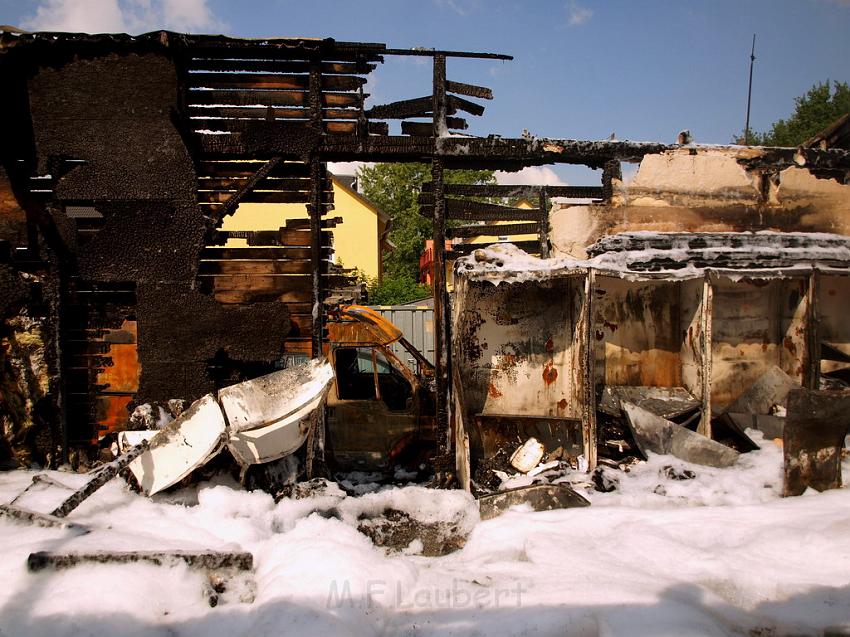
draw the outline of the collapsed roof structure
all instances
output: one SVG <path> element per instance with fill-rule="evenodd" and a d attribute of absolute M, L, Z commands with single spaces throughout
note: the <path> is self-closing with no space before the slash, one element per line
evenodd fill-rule
<path fill-rule="evenodd" d="M 270 371 L 284 353 L 321 354 L 324 335 L 324 300 L 347 280 L 329 261 L 333 224 L 325 216 L 334 206 L 325 163 L 332 161 L 429 162 L 432 178 L 420 196 L 421 212 L 432 220 L 435 258 L 436 424 L 440 434 L 438 466 L 454 464 L 449 418 L 451 391 L 450 324 L 443 266 L 446 236 L 536 233 L 540 240 L 521 247 L 538 256 L 587 259 L 586 246 L 622 230 L 846 232 L 850 152 L 818 145 L 798 148 L 705 147 L 638 142 L 466 136 L 467 116 L 482 115 L 490 89 L 448 80 L 447 62 L 457 57 L 511 59 L 503 54 L 393 49 L 383 44 L 339 42 L 331 39 L 244 39 L 156 32 L 140 36 L 5 32 L 0 32 L 2 168 L 0 175 L 0 309 L 16 342 L 35 342 L 33 351 L 6 356 L 10 386 L 3 389 L 12 429 L 23 432 L 39 421 L 53 433 L 43 446 L 46 457 L 91 444 L 102 432 L 122 426 L 132 406 L 178 397 L 192 400 L 237 379 Z M 603 170 L 601 184 L 589 186 L 448 185 L 443 171 L 455 168 L 515 169 L 553 163 L 580 164 Z M 367 74 L 388 55 L 429 57 L 434 81 L 424 96 L 366 108 Z M 247 233 L 249 248 L 228 248 L 219 225 L 242 202 L 305 203 L 310 222 L 292 222 L 273 236 Z M 596 243 L 598 251 L 619 253 L 637 247 L 671 252 L 669 261 L 648 260 L 647 271 L 683 262 L 705 268 L 675 245 L 688 239 L 632 236 Z M 591 396 L 598 384 L 587 380 L 553 405 L 569 398 L 571 416 L 584 419 L 585 452 L 595 446 Z M 781 314 L 790 319 L 813 312 L 816 283 L 780 283 L 780 293 L 797 300 Z M 648 285 L 644 301 L 612 281 L 611 299 L 619 293 L 646 335 L 643 311 L 663 307 Z M 697 319 L 704 314 L 711 287 L 704 272 L 692 286 Z M 824 238 L 833 267 L 850 265 L 843 242 Z M 535 197 L 533 210 L 483 202 L 482 198 Z M 816 387 L 811 334 L 802 376 L 807 386 Z M 590 204 L 549 210 L 552 197 L 589 198 Z M 630 186 L 623 186 L 620 162 L 642 162 Z M 586 301 L 598 293 L 593 285 L 570 279 Z M 635 281 L 635 260 L 615 275 Z M 517 325 L 508 312 L 494 315 L 496 324 Z M 745 270 L 763 263 L 763 251 L 744 263 Z M 679 345 L 682 322 L 666 325 Z M 603 319 L 605 341 L 619 328 Z M 850 335 L 832 338 L 839 350 L 850 343 Z M 700 387 L 703 413 L 710 409 L 705 386 Z M 391 134 L 388 121 L 401 120 L 400 134 Z M 592 265 L 580 264 L 563 272 L 593 271 Z M 590 343 L 594 320 L 581 323 Z M 585 368 L 590 374 L 591 349 L 584 346 Z M 528 333 L 516 334 L 513 341 L 530 345 Z M 549 404 L 537 403 L 528 410 L 549 410 Z M 646 363 L 632 359 L 632 371 Z"/>

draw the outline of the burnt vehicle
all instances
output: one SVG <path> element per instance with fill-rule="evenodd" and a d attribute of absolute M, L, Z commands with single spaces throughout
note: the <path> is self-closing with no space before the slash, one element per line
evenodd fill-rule
<path fill-rule="evenodd" d="M 328 322 L 328 358 L 334 370 L 334 379 L 328 394 L 326 411 L 329 458 L 332 468 L 347 469 L 385 469 L 397 464 L 415 466 L 433 456 L 435 447 L 433 365 L 405 339 L 401 330 L 377 312 L 367 307 L 352 305 L 342 307 L 330 314 Z M 396 343 L 408 353 L 413 364 L 412 368 L 398 357 L 391 348 Z"/>

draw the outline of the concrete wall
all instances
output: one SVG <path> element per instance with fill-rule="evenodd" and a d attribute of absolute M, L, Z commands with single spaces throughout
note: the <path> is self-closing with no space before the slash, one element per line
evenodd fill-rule
<path fill-rule="evenodd" d="M 803 167 L 790 167 L 780 171 L 763 168 L 747 168 L 745 164 L 758 154 L 758 149 L 686 148 L 644 157 L 635 176 L 628 184 L 615 180 L 615 192 L 610 203 L 553 208 L 550 215 L 553 256 L 566 255 L 585 258 L 584 248 L 606 234 L 639 230 L 702 232 L 769 230 L 850 234 L 850 185 L 839 184 L 835 179 L 819 178 Z"/>

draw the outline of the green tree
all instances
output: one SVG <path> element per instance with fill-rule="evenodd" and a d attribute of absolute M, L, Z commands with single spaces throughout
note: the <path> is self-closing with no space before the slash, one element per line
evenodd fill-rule
<path fill-rule="evenodd" d="M 429 285 L 419 283 L 407 275 L 384 275 L 380 283 L 375 279 L 371 279 L 367 285 L 370 305 L 393 305 L 404 304 L 430 296 L 431 292 Z"/>
<path fill-rule="evenodd" d="M 751 132 L 750 141 L 751 145 L 793 147 L 798 146 L 824 129 L 840 117 L 850 111 L 850 85 L 846 82 L 833 82 L 832 87 L 828 81 L 815 84 L 805 95 L 795 98 L 795 110 L 789 118 L 776 121 L 768 132 Z M 743 144 L 743 134 L 736 141 Z"/>
<path fill-rule="evenodd" d="M 419 214 L 418 196 L 422 188 L 422 183 L 431 180 L 430 164 L 398 163 L 360 167 L 357 174 L 359 190 L 393 218 L 389 237 L 396 249 L 385 257 L 384 270 L 386 279 L 404 279 L 415 286 L 419 273 L 419 259 L 424 247 L 425 240 L 432 237 L 432 222 Z M 487 184 L 496 182 L 493 170 L 452 170 L 445 172 L 445 183 Z"/>

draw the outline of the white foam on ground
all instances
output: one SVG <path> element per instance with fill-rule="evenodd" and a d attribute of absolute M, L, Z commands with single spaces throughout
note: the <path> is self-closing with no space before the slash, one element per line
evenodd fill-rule
<path fill-rule="evenodd" d="M 68 517 L 94 529 L 83 537 L 66 530 L 32 527 L 0 517 L 0 627 L 3 635 L 209 635 L 222 637 L 320 634 L 327 635 L 659 635 L 822 634 L 825 626 L 848 626 L 850 605 L 850 491 L 844 489 L 797 498 L 781 499 L 781 451 L 764 441 L 762 450 L 742 456 L 737 465 L 723 470 L 684 464 L 671 457 L 656 456 L 620 475 L 620 489 L 610 494 L 590 492 L 591 508 L 535 513 L 520 509 L 480 523 L 473 503 L 465 493 L 393 486 L 361 497 L 349 497 L 334 486 L 315 497 L 276 503 L 266 493 L 241 491 L 228 477 L 149 500 L 131 492 L 121 480 L 113 480 Z M 253 604 L 230 602 L 211 609 L 202 594 L 205 577 L 185 566 L 93 565 L 29 574 L 24 564 L 32 551 L 161 550 L 248 550 L 254 554 L 256 595 Z M 473 530 L 464 549 L 440 559 L 383 551 L 355 529 L 357 516 L 395 507 L 423 521 L 464 521 Z M 31 481 L 32 471 L 0 473 L 0 501 L 7 502 Z M 672 480 L 663 473 L 668 464 L 696 472 L 692 480 Z M 81 483 L 81 477 L 52 471 L 51 476 L 68 484 Z M 586 481 L 586 476 L 570 475 L 575 482 Z"/>

